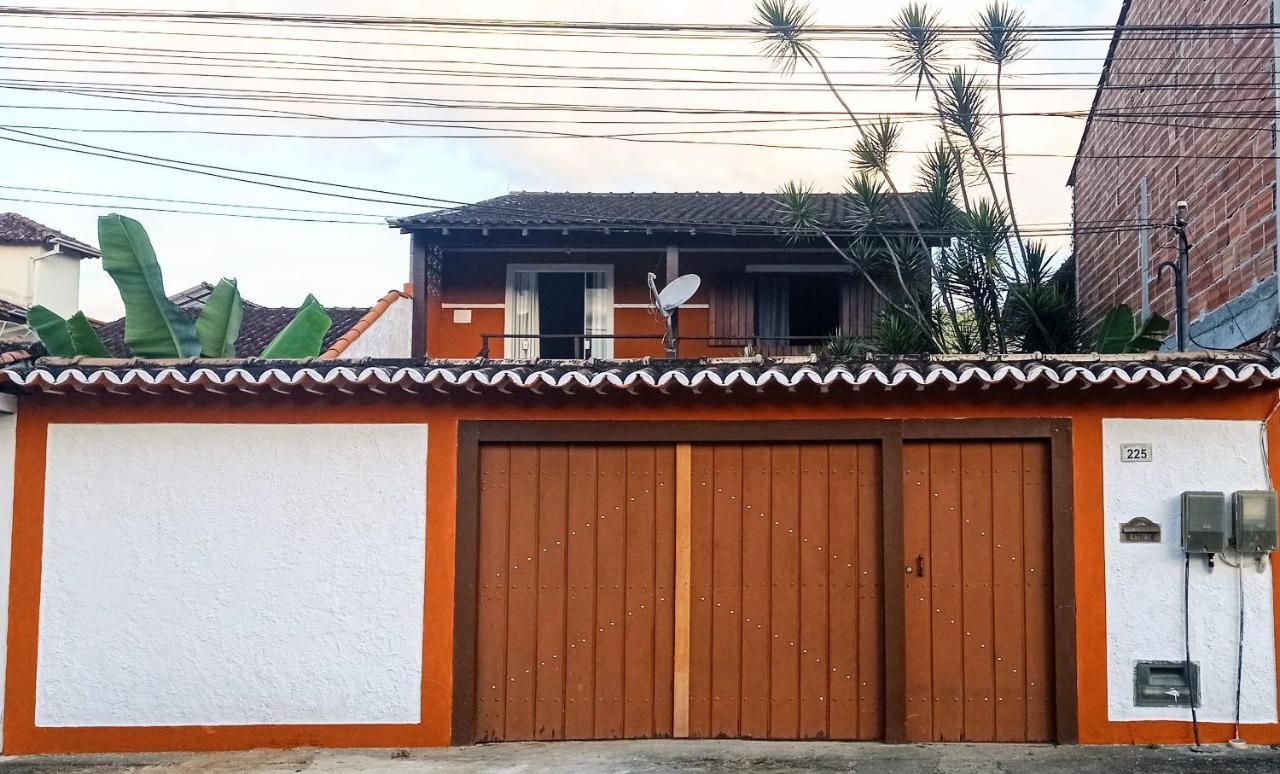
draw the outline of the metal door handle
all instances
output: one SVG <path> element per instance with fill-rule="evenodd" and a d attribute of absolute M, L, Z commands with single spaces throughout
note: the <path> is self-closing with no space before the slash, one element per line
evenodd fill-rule
<path fill-rule="evenodd" d="M 915 574 L 921 577 L 924 577 L 925 573 L 924 559 L 922 554 L 918 555 L 914 566 L 908 565 L 905 570 L 907 574 Z"/>

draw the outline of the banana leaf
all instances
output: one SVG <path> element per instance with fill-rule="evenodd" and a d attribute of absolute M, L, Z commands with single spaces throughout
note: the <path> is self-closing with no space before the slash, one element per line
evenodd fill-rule
<path fill-rule="evenodd" d="M 78 354 L 70 332 L 67 320 L 42 305 L 34 305 L 28 311 L 27 319 L 28 325 L 36 334 L 51 356 L 60 357 L 73 357 Z"/>
<path fill-rule="evenodd" d="M 103 265 L 117 286 L 125 307 L 125 341 L 134 354 L 141 357 L 169 358 L 199 356 L 201 348 L 194 324 L 165 294 L 161 269 L 145 229 L 135 220 L 114 213 L 99 218 L 99 239 Z"/>
<path fill-rule="evenodd" d="M 109 358 L 111 355 L 95 329 L 92 326 L 83 312 L 78 311 L 67 321 L 66 325 L 77 355 L 96 358 Z"/>
<path fill-rule="evenodd" d="M 243 303 L 235 280 L 224 278 L 218 284 L 208 298 L 196 322 L 196 331 L 201 344 L 201 356 L 211 358 L 236 358 L 235 343 L 240 331 L 243 315 Z"/>
<path fill-rule="evenodd" d="M 1120 305 L 1111 310 L 1106 316 L 1100 326 L 1096 351 L 1101 354 L 1124 354 L 1145 352 L 1158 350 L 1162 344 L 1161 339 L 1168 334 L 1170 327 L 1169 321 L 1157 314 L 1153 314 L 1145 320 L 1141 320 L 1128 305 Z"/>
<path fill-rule="evenodd" d="M 282 330 L 264 350 L 261 356 L 265 359 L 298 359 L 313 358 L 320 355 L 324 337 L 333 323 L 327 312 L 312 295 L 308 295 L 292 321 Z"/>

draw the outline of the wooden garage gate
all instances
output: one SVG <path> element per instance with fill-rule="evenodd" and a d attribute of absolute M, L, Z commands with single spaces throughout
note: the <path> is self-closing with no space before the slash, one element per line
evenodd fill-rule
<path fill-rule="evenodd" d="M 459 705 L 473 720 L 459 741 L 645 738 L 655 737 L 941 741 L 1048 741 L 1056 738 L 1050 444 L 1036 440 L 897 441 L 891 456 L 881 438 L 864 441 L 655 443 L 479 443 L 476 448 L 474 660 L 474 695 Z M 888 546 L 903 562 L 883 562 Z"/>

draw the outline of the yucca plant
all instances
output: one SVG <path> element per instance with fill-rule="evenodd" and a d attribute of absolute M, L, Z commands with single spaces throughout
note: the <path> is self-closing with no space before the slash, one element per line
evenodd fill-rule
<path fill-rule="evenodd" d="M 979 15 L 975 24 L 975 37 L 974 44 L 979 60 L 995 66 L 995 91 L 997 106 L 1000 162 L 1006 200 L 1010 205 L 1010 217 L 1013 231 L 1019 243 L 1024 243 L 1013 204 L 1007 157 L 1007 139 L 1003 93 L 1003 79 L 1006 66 L 1025 57 L 1029 48 L 1024 13 L 1002 0 L 992 0 Z"/>
<path fill-rule="evenodd" d="M 872 349 L 871 345 L 864 339 L 838 330 L 824 342 L 818 354 L 825 359 L 840 361 L 845 361 L 865 357 Z"/>
<path fill-rule="evenodd" d="M 787 74 L 803 63 L 815 67 L 858 131 L 849 159 L 853 171 L 844 198 L 847 217 L 838 227 L 822 223 L 808 187 L 792 183 L 777 197 L 793 236 L 823 239 L 864 277 L 882 303 L 883 311 L 874 337 L 881 351 L 901 353 L 930 351 L 1003 352 L 1013 348 L 1035 351 L 1077 351 L 1082 330 L 1070 288 L 1047 281 L 1051 260 L 1040 245 L 1026 244 L 1018 226 L 1008 173 L 1002 87 L 1006 66 L 1024 57 L 1028 47 L 1023 15 L 1002 0 L 992 0 L 973 27 L 973 43 L 981 60 L 996 68 L 996 111 L 993 117 L 988 104 L 986 82 L 969 69 L 943 67 L 950 41 L 939 14 L 923 3 L 908 3 L 893 19 L 890 35 L 894 71 L 903 83 L 931 100 L 940 138 L 920 160 L 915 201 L 909 208 L 890 171 L 902 140 L 902 130 L 889 119 L 859 119 L 827 74 L 820 54 L 808 36 L 813 14 L 799 0 L 762 0 L 757 6 L 757 22 L 764 36 L 767 55 Z M 978 196 L 969 189 L 968 180 L 980 180 L 987 193 Z M 905 219 L 911 228 L 905 235 L 899 223 Z"/>

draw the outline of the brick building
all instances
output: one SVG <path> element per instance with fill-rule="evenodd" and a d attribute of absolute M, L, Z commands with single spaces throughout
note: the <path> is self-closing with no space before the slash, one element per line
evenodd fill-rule
<path fill-rule="evenodd" d="M 1175 319 L 1172 275 L 1158 278 L 1159 263 L 1176 258 L 1176 241 L 1169 229 L 1139 229 L 1139 223 L 1168 223 L 1178 200 L 1188 201 L 1189 236 L 1193 246 L 1189 279 L 1191 335 L 1199 346 L 1235 347 L 1258 339 L 1274 327 L 1280 312 L 1280 277 L 1277 273 L 1276 145 L 1277 56 L 1280 45 L 1269 30 L 1170 30 L 1168 26 L 1271 24 L 1276 17 L 1276 0 L 1125 0 L 1070 179 L 1074 202 L 1074 241 L 1079 301 L 1090 325 L 1119 303 Z"/>

